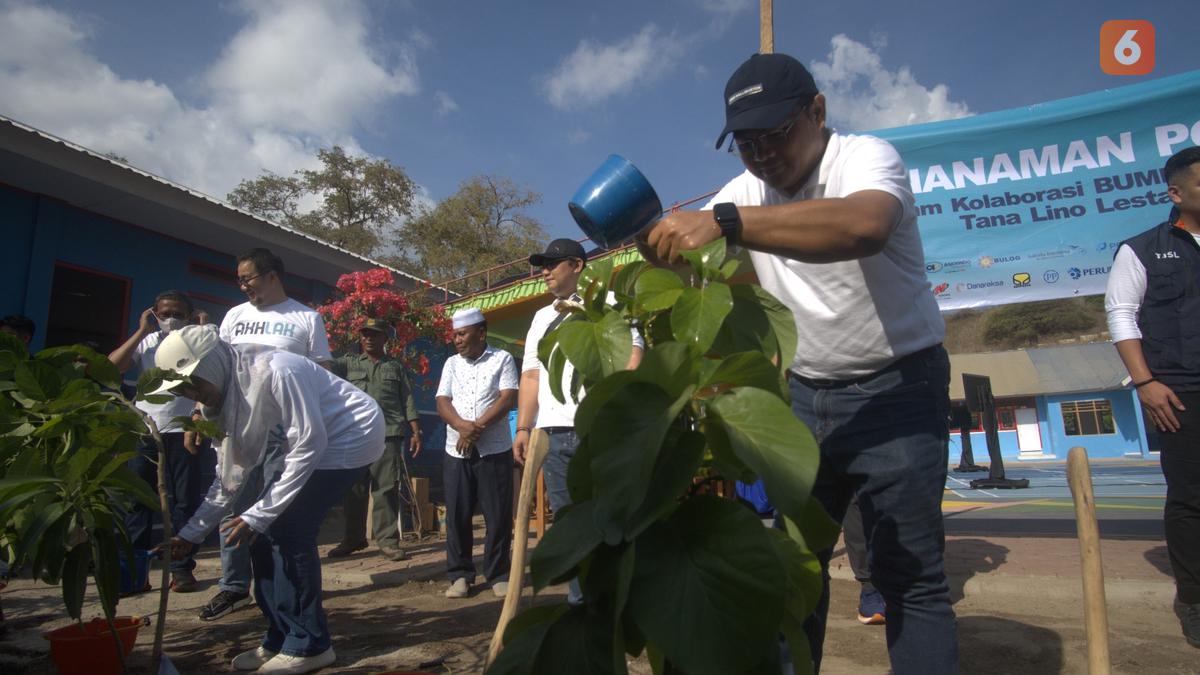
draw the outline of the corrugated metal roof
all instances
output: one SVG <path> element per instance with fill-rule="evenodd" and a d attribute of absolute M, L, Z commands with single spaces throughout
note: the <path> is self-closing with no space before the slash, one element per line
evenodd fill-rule
<path fill-rule="evenodd" d="M 994 397 L 1026 396 L 1094 391 L 1107 391 L 1121 389 L 1127 373 L 1113 345 L 1109 343 L 1080 344 L 1013 351 L 951 355 L 951 399 L 963 399 L 962 373 L 990 376 Z"/>
<path fill-rule="evenodd" d="M 424 280 L 311 235 L 261 217 L 203 193 L 36 128 L 0 115 L 0 183 L 60 199 L 77 207 L 216 250 L 241 250 L 251 245 L 267 245 L 283 257 L 289 270 L 333 284 L 341 273 L 372 267 L 386 267 L 400 277 L 399 286 L 414 288 L 428 284 Z"/>

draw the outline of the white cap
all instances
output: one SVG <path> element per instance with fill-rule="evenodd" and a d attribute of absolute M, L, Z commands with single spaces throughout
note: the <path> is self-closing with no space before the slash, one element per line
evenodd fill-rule
<path fill-rule="evenodd" d="M 155 354 L 155 366 L 162 369 L 172 370 L 180 375 L 188 376 L 195 370 L 201 359 L 221 342 L 217 332 L 201 325 L 188 325 L 167 335 L 159 345 Z M 165 380 L 152 394 L 166 393 L 174 387 L 182 383 L 182 379 Z"/>
<path fill-rule="evenodd" d="M 452 316 L 452 326 L 455 330 L 486 322 L 483 313 L 477 308 L 465 308 L 458 311 Z"/>

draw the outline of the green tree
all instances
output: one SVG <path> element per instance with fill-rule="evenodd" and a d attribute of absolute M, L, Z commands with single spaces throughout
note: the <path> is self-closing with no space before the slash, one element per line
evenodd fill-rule
<path fill-rule="evenodd" d="M 1004 348 L 1032 347 L 1039 343 L 1057 338 L 1076 337 L 1085 332 L 1098 332 L 1105 329 L 1103 296 L 1091 298 L 1074 298 L 1042 301 L 1005 305 L 990 311 L 984 316 L 982 337 L 987 346 Z"/>
<path fill-rule="evenodd" d="M 541 249 L 546 239 L 546 233 L 538 221 L 524 214 L 521 210 L 541 201 L 539 194 L 515 185 L 510 179 L 488 175 L 479 175 L 461 183 L 458 191 L 433 208 L 411 219 L 397 241 L 409 265 L 431 280 L 446 281 L 497 265 L 524 258 Z M 529 270 L 526 264 L 517 264 L 510 270 L 498 271 L 496 278 Z M 454 288 L 455 291 L 475 290 Z"/>
<path fill-rule="evenodd" d="M 243 181 L 226 197 L 230 203 L 256 214 L 321 238 L 333 244 L 363 255 L 378 254 L 381 244 L 392 239 L 405 220 L 414 213 L 414 183 L 402 169 L 383 159 L 376 160 L 348 155 L 339 145 L 317 153 L 322 166 L 319 170 L 299 170 L 287 177 L 268 172 L 256 179 Z M 314 210 L 301 211 L 301 201 L 312 197 L 318 204 Z"/>

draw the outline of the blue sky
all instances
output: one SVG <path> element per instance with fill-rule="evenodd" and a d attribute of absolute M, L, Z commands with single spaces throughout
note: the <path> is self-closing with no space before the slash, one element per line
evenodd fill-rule
<path fill-rule="evenodd" d="M 742 168 L 736 157 L 712 148 L 723 121 L 721 93 L 729 73 L 758 47 L 758 0 L 612 0 L 603 3 L 402 1 L 46 2 L 0 2 L 0 113 L 103 152 L 117 152 L 135 165 L 221 198 L 241 179 L 313 165 L 316 149 L 334 144 L 399 164 L 421 186 L 426 204 L 447 197 L 464 180 L 481 172 L 504 176 L 543 195 L 541 204 L 528 210 L 554 236 L 580 236 L 565 207 L 575 189 L 609 153 L 623 154 L 643 169 L 666 204 L 714 190 Z M 808 63 L 829 98 L 830 124 L 842 130 L 866 130 L 1018 107 L 1200 68 L 1200 2 L 1180 0 L 1146 3 L 1134 11 L 1128 2 L 1090 1 L 969 3 L 777 2 L 775 6 L 775 47 Z M 1156 24 L 1156 70 L 1147 77 L 1109 77 L 1098 66 L 1098 28 L 1106 19 L 1146 19 Z"/>

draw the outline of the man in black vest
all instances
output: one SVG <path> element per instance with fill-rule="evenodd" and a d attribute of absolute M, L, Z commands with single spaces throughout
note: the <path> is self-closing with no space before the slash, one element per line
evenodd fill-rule
<path fill-rule="evenodd" d="M 1164 171 L 1168 194 L 1175 207 L 1167 221 L 1122 243 L 1115 257 L 1106 291 L 1106 308 L 1111 336 L 1147 414 L 1161 432 L 1161 464 L 1168 488 L 1164 516 L 1167 546 L 1178 591 L 1173 605 L 1189 644 L 1200 648 L 1200 147 L 1190 147 L 1168 158 Z"/>

